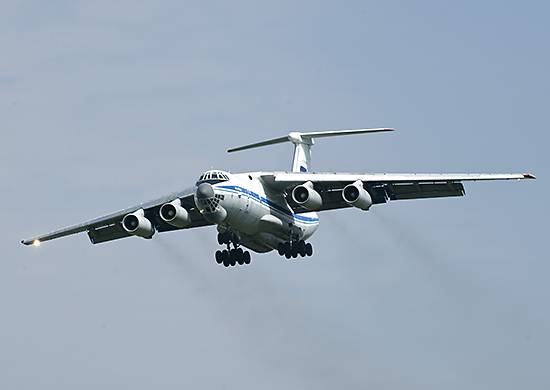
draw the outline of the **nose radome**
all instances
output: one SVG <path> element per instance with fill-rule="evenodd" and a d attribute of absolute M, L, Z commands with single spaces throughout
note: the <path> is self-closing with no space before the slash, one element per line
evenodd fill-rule
<path fill-rule="evenodd" d="M 196 194 L 197 198 L 200 199 L 206 199 L 213 198 L 215 194 L 214 195 L 214 191 L 212 187 L 209 183 L 202 183 L 197 187 Z"/>

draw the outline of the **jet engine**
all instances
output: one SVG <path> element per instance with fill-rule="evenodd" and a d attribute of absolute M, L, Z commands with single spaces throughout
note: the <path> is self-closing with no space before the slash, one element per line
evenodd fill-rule
<path fill-rule="evenodd" d="M 150 238 L 155 234 L 155 229 L 150 220 L 144 216 L 144 210 L 140 209 L 133 213 L 128 214 L 123 218 L 122 222 L 122 226 L 125 231 L 133 235 L 139 236 L 145 238 Z"/>
<path fill-rule="evenodd" d="M 345 202 L 352 206 L 366 211 L 371 207 L 373 203 L 370 195 L 368 191 L 364 189 L 362 181 L 358 180 L 358 181 L 348 185 L 344 188 L 342 192 L 342 196 Z"/>
<path fill-rule="evenodd" d="M 191 222 L 188 211 L 181 205 L 181 199 L 177 199 L 173 201 L 162 205 L 159 211 L 159 215 L 162 220 L 172 226 L 179 228 L 183 228 L 188 226 Z"/>
<path fill-rule="evenodd" d="M 292 192 L 292 198 L 294 202 L 310 211 L 314 211 L 319 209 L 322 205 L 322 200 L 321 196 L 318 192 L 313 189 L 313 183 L 309 181 L 301 185 L 295 187 Z"/>

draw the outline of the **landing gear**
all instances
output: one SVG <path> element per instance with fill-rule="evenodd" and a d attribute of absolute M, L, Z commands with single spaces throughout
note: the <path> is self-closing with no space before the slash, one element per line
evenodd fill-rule
<path fill-rule="evenodd" d="M 306 253 L 306 257 L 307 256 L 309 257 L 313 255 L 313 248 L 311 243 L 307 243 L 305 249 Z"/>
<path fill-rule="evenodd" d="M 224 254 L 223 252 L 218 250 L 215 254 L 215 258 L 217 263 L 220 264 L 223 262 L 224 258 Z"/>
<path fill-rule="evenodd" d="M 284 256 L 288 259 L 292 258 L 296 258 L 299 256 L 304 257 L 308 256 L 312 256 L 313 252 L 313 248 L 310 243 L 306 243 L 302 240 L 297 241 L 280 243 L 277 248 L 279 255 Z"/>
<path fill-rule="evenodd" d="M 246 265 L 250 264 L 251 260 L 251 256 L 249 252 L 247 251 L 245 251 L 243 255 L 243 260 Z"/>
<path fill-rule="evenodd" d="M 238 235 L 231 231 L 226 231 L 222 233 L 218 233 L 217 240 L 220 246 L 221 245 L 229 245 L 229 244 L 233 243 L 237 245 L 241 242 Z"/>
<path fill-rule="evenodd" d="M 217 240 L 220 245 L 227 245 L 227 249 L 216 251 L 215 257 L 217 264 L 222 264 L 226 267 L 238 265 L 250 264 L 251 260 L 251 256 L 249 252 L 244 250 L 239 246 L 240 240 L 238 235 L 231 231 L 227 231 L 218 234 Z M 231 249 L 231 245 L 233 245 L 233 249 Z"/>

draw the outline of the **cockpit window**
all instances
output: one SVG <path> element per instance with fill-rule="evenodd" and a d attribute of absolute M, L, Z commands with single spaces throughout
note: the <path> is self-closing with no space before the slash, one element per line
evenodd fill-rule
<path fill-rule="evenodd" d="M 220 182 L 227 181 L 229 180 L 229 176 L 223 172 L 221 171 L 207 171 L 200 176 L 199 179 L 196 184 L 197 186 L 202 183 L 205 182 L 212 184 L 215 184 Z"/>

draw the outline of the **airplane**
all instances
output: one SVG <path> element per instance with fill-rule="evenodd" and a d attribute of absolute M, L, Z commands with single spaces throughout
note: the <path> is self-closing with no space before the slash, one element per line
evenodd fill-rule
<path fill-rule="evenodd" d="M 203 173 L 193 187 L 107 215 L 49 233 L 20 241 L 25 245 L 39 246 L 42 242 L 86 231 L 91 242 L 97 244 L 132 236 L 150 239 L 157 233 L 215 225 L 218 232 L 217 241 L 225 249 L 216 251 L 215 256 L 216 262 L 226 267 L 251 263 L 250 250 L 257 253 L 265 253 L 275 250 L 287 259 L 312 256 L 314 248 L 309 241 L 319 226 L 318 211 L 348 208 L 355 208 L 367 212 L 372 206 L 399 200 L 464 196 L 465 192 L 462 182 L 468 181 L 536 179 L 531 173 L 444 174 L 388 173 L 317 173 L 311 171 L 311 149 L 315 140 L 328 137 L 378 133 L 395 131 L 391 128 L 364 129 L 305 132 L 291 132 L 285 136 L 230 149 L 229 153 L 287 142 L 294 144 L 294 152 L 291 171 L 230 173 L 222 170 L 209 170 Z"/>

